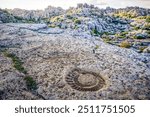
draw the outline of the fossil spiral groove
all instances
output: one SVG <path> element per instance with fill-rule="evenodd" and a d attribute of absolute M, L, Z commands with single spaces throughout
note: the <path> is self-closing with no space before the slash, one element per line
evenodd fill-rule
<path fill-rule="evenodd" d="M 103 88 L 103 87 L 105 84 L 105 80 L 98 74 L 91 72 L 86 71 L 79 69 L 76 68 L 76 69 L 71 70 L 66 77 L 66 82 L 74 89 L 81 91 L 96 91 L 102 88 Z"/>

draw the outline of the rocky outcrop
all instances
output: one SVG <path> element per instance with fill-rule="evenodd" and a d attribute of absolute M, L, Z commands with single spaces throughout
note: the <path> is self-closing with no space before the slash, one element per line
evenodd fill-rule
<path fill-rule="evenodd" d="M 120 9 L 115 9 L 111 8 L 101 9 L 92 5 L 84 4 L 79 4 L 76 8 L 71 8 L 64 10 L 61 8 L 57 8 L 50 6 L 44 10 L 24 10 L 20 9 L 8 10 L 0 10 L 0 99 L 45 99 L 49 100 L 56 99 L 150 99 L 150 40 L 149 24 L 150 20 L 150 9 L 146 9 L 137 7 L 131 7 Z M 8 57 L 5 52 L 10 53 Z M 126 48 L 132 48 L 130 49 L 124 49 Z"/>
<path fill-rule="evenodd" d="M 91 39 L 93 37 L 97 37 L 101 38 L 104 42 L 114 45 L 119 46 L 123 43 L 124 40 L 128 41 L 130 46 L 122 46 L 125 47 L 129 47 L 134 50 L 138 52 L 143 52 L 143 50 L 149 45 L 150 31 L 149 33 L 150 27 L 150 9 L 141 8 L 137 7 L 131 7 L 116 9 L 108 7 L 105 9 L 101 9 L 92 5 L 84 4 L 78 4 L 77 7 L 72 7 L 66 10 L 62 10 L 64 9 L 58 7 L 58 8 L 50 6 L 48 7 L 44 10 L 30 10 L 16 9 L 10 10 L 6 9 L 9 13 L 13 14 L 14 20 L 9 20 L 7 20 L 11 18 L 7 17 L 3 17 L 3 21 L 0 21 L 0 23 L 5 22 L 12 22 L 16 21 L 20 23 L 43 23 L 47 24 L 48 27 L 52 27 L 48 30 L 45 26 L 45 29 L 38 31 L 42 33 L 49 34 L 62 33 L 64 29 L 65 30 L 69 30 L 69 34 L 70 33 L 74 36 L 81 36 L 85 38 Z M 4 10 L 2 14 L 5 14 Z"/>
<path fill-rule="evenodd" d="M 17 20 L 13 17 L 15 16 L 13 16 L 7 12 L 8 11 L 2 10 L 0 8 L 0 23 L 6 23 L 13 22 L 17 22 Z"/>
<path fill-rule="evenodd" d="M 32 20 L 36 22 L 36 21 L 41 22 L 42 18 L 43 19 L 49 18 L 53 16 L 57 16 L 63 14 L 64 12 L 65 11 L 61 8 L 59 7 L 55 7 L 49 6 L 44 10 L 28 10 L 20 9 L 16 8 L 12 10 L 11 9 L 7 9 L 8 12 L 17 17 L 28 20 Z"/>
<path fill-rule="evenodd" d="M 0 49 L 7 49 L 8 52 L 16 55 L 23 63 L 23 65 L 27 72 L 26 74 L 33 77 L 37 84 L 37 88 L 34 93 L 26 88 L 26 84 L 23 78 L 25 75 L 16 70 L 13 66 L 12 60 L 4 55 L 4 54 L 1 50 L 0 57 L 0 98 L 3 99 L 67 99 L 150 99 L 150 69 L 149 64 L 150 58 L 147 54 L 137 53 L 133 50 L 120 48 L 112 45 L 106 44 L 99 40 L 93 38 L 92 40 L 86 39 L 81 36 L 73 36 L 65 31 L 59 34 L 58 33 L 52 34 L 47 34 L 44 32 L 37 32 L 44 29 L 39 28 L 39 24 L 37 24 L 37 30 L 33 30 L 29 27 L 36 27 L 36 25 L 26 24 L 28 25 L 20 24 L 22 25 L 14 24 L 0 24 Z"/>

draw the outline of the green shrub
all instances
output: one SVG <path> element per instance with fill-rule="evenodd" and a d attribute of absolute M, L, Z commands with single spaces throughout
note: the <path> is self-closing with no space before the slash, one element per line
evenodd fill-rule
<path fill-rule="evenodd" d="M 92 35 L 99 36 L 97 35 L 101 35 L 101 33 L 95 29 L 94 29 L 91 31 Z"/>
<path fill-rule="evenodd" d="M 6 52 L 4 52 L 4 54 L 7 58 L 8 57 L 12 59 L 14 68 L 15 68 L 19 71 L 26 74 L 27 72 L 22 65 L 23 65 L 23 64 L 19 58 L 13 54 Z"/>
<path fill-rule="evenodd" d="M 75 19 L 74 22 L 77 24 L 81 24 L 81 21 L 79 19 Z"/>
<path fill-rule="evenodd" d="M 30 90 L 36 90 L 37 88 L 37 84 L 36 83 L 31 76 L 27 76 L 23 79 L 26 81 L 27 88 Z"/>
<path fill-rule="evenodd" d="M 134 30 L 139 30 L 141 28 L 136 26 L 135 25 Z"/>
<path fill-rule="evenodd" d="M 150 34 L 150 30 L 149 30 L 145 32 L 148 34 Z"/>
<path fill-rule="evenodd" d="M 108 42 L 112 40 L 108 38 L 104 38 L 103 41 L 107 43 Z"/>
<path fill-rule="evenodd" d="M 74 18 L 70 15 L 66 15 L 66 16 L 68 19 L 72 19 Z"/>
<path fill-rule="evenodd" d="M 142 28 L 145 30 L 150 30 L 150 23 L 148 24 L 147 24 Z"/>
<path fill-rule="evenodd" d="M 136 34 L 134 37 L 134 39 L 144 39 L 146 38 L 140 35 L 137 36 Z"/>
<path fill-rule="evenodd" d="M 19 58 L 13 54 L 9 53 L 6 51 L 4 51 L 4 55 L 7 57 L 11 58 L 13 62 L 15 68 L 19 71 L 25 74 L 27 74 L 27 71 L 26 71 L 22 65 L 23 64 Z M 26 82 L 27 87 L 29 90 L 33 90 L 37 89 L 37 84 L 36 83 L 31 76 L 28 76 L 26 75 L 24 79 Z"/>
<path fill-rule="evenodd" d="M 146 19 L 147 16 L 139 16 L 135 19 Z"/>
<path fill-rule="evenodd" d="M 119 35 L 118 38 L 125 38 L 127 37 L 123 35 Z"/>
<path fill-rule="evenodd" d="M 121 36 L 125 36 L 129 33 L 127 32 L 121 32 L 120 36 L 121 34 Z"/>
<path fill-rule="evenodd" d="M 74 29 L 78 29 L 79 28 L 76 24 L 74 27 Z"/>
<path fill-rule="evenodd" d="M 129 34 L 126 32 L 121 32 L 123 33 L 116 34 L 114 35 L 118 38 L 126 38 L 126 34 Z"/>
<path fill-rule="evenodd" d="M 23 20 L 23 18 L 22 17 L 14 16 L 15 19 L 19 20 Z"/>
<path fill-rule="evenodd" d="M 126 48 L 130 48 L 131 46 L 131 44 L 127 41 L 123 41 L 120 43 L 120 47 Z"/>
<path fill-rule="evenodd" d="M 97 45 L 96 44 L 95 49 L 98 49 L 99 47 L 99 45 Z"/>
<path fill-rule="evenodd" d="M 133 12 L 134 13 L 130 12 L 120 12 L 113 15 L 116 17 L 127 18 L 131 19 L 132 18 L 138 17 L 137 16 L 137 14 Z"/>
<path fill-rule="evenodd" d="M 150 23 L 150 16 L 147 16 L 146 18 L 146 22 Z"/>

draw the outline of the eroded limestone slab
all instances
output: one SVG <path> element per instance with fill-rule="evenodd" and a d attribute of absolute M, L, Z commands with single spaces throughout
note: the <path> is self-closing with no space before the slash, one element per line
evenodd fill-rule
<path fill-rule="evenodd" d="M 30 29 L 21 29 L 26 31 L 25 36 L 19 35 L 14 33 L 10 35 L 9 25 L 1 24 L 0 23 L 0 27 L 4 27 L 1 32 L 0 41 L 1 45 L 5 44 L 5 48 L 7 47 L 9 52 L 14 54 L 18 57 L 24 62 L 24 66 L 27 71 L 27 74 L 33 77 L 37 84 L 37 88 L 36 93 L 38 94 L 35 99 L 42 97 L 45 99 L 150 99 L 150 69 L 147 65 L 148 61 L 150 60 L 149 56 L 145 56 L 139 53 L 137 53 L 129 49 L 124 49 L 104 43 L 100 41 L 92 40 L 81 38 L 73 37 L 64 33 L 51 35 L 39 33 L 35 31 L 32 32 Z M 18 85 L 17 90 L 13 90 L 9 95 L 2 89 L 8 89 L 13 86 L 7 84 L 12 84 L 11 80 L 6 81 L 8 82 L 2 83 L 6 85 L 0 84 L 2 98 L 4 94 L 6 99 L 10 99 L 12 94 L 13 99 L 28 99 L 23 96 L 18 96 L 13 94 L 21 94 L 18 91 L 22 85 Z M 8 61 L 0 62 L 0 66 L 7 75 L 4 77 L 0 75 L 1 83 L 4 78 L 9 79 L 11 74 L 14 80 L 16 72 L 12 71 L 11 73 L 5 70 L 6 66 L 11 66 Z M 15 24 L 13 24 L 14 29 L 19 31 L 19 28 L 16 28 Z M 28 31 L 34 34 L 34 36 L 28 35 Z M 2 55 L 0 61 L 4 61 Z M 6 44 L 7 40 L 10 44 Z M 99 48 L 95 49 L 96 45 Z M 19 47 L 16 45 L 19 44 Z M 11 36 L 11 38 L 8 37 Z"/>

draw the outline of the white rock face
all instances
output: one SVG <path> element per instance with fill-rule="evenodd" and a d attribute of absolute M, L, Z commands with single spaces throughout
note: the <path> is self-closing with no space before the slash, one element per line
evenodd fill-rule
<path fill-rule="evenodd" d="M 49 6 L 43 10 L 28 10 L 20 9 L 16 8 L 12 10 L 11 9 L 7 9 L 7 11 L 15 16 L 16 16 L 26 19 L 33 19 L 37 21 L 43 18 L 50 18 L 50 17 L 59 15 L 65 12 L 64 11 L 62 8 L 58 7 Z"/>
<path fill-rule="evenodd" d="M 45 24 L 29 24 L 17 23 L 15 26 L 19 28 L 26 29 L 30 30 L 37 31 L 40 29 L 48 28 L 47 27 L 47 25 Z M 15 25 L 13 24 L 8 24 L 8 25 L 13 27 Z"/>
<path fill-rule="evenodd" d="M 45 29 L 37 31 L 40 33 L 49 34 L 59 34 L 65 32 L 61 29 L 59 28 L 48 28 L 50 29 Z"/>
<path fill-rule="evenodd" d="M 0 57 L 0 77 L 0 99 L 41 99 L 41 97 L 45 99 L 150 99 L 150 70 L 145 62 L 150 60 L 150 58 L 138 53 L 128 49 L 124 49 L 106 44 L 100 41 L 94 40 L 86 39 L 82 37 L 74 37 L 66 33 L 57 34 L 47 34 L 40 32 L 31 30 L 32 24 L 28 28 L 28 24 L 21 25 L 21 27 L 26 27 L 20 30 L 20 27 L 18 24 L 0 24 L 0 47 L 6 48 L 7 46 L 9 52 L 14 54 L 20 58 L 24 63 L 23 65 L 27 71 L 27 74 L 33 77 L 37 84 L 38 89 L 37 89 L 35 94 L 27 90 L 26 89 L 25 81 L 23 80 L 24 74 L 21 73 L 13 68 L 13 64 L 11 59 L 4 56 L 2 51 Z M 37 29 L 40 27 L 37 24 Z M 8 70 L 9 67 L 12 70 Z M 33 27 L 36 27 L 34 24 Z M 12 34 L 12 30 L 14 31 Z"/>

